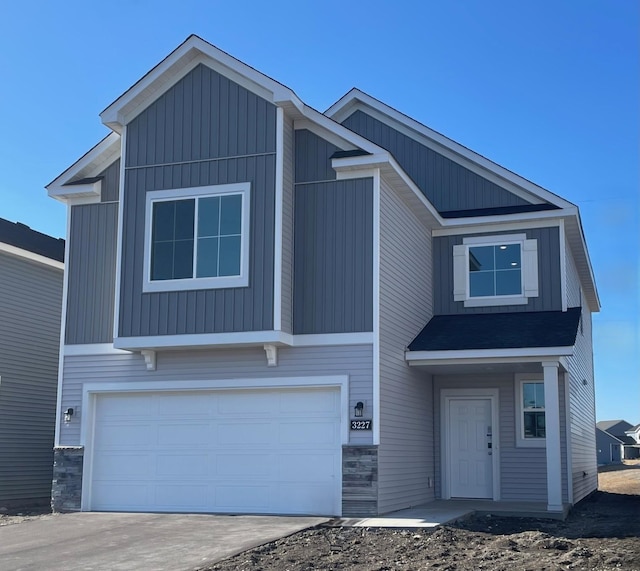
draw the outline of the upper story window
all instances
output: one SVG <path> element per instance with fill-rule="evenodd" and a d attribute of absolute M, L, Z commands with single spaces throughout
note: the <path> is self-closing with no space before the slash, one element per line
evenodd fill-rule
<path fill-rule="evenodd" d="M 537 240 L 527 240 L 525 233 L 515 235 L 483 236 L 464 238 L 463 244 L 454 246 L 454 300 L 463 301 L 465 306 L 470 307 L 526 304 L 529 297 L 538 297 L 538 281 Z"/>
<path fill-rule="evenodd" d="M 241 287 L 248 285 L 249 203 L 250 183 L 235 184 L 148 192 L 146 201 L 145 232 L 145 276 L 143 292 Z"/>

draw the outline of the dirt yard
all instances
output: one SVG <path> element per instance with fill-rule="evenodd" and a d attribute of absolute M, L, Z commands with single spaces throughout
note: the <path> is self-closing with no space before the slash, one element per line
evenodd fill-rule
<path fill-rule="evenodd" d="M 579 504 L 564 522 L 549 520 L 488 517 L 476 517 L 456 525 L 432 530 L 404 530 L 361 528 L 339 528 L 321 527 L 305 531 L 241 554 L 200 571 L 312 571 L 327 570 L 387 571 L 416 570 L 460 571 L 490 570 L 494 571 L 619 570 L 640 571 L 640 464 L 605 470 L 599 476 L 600 491 Z"/>
<path fill-rule="evenodd" d="M 477 517 L 455 525 L 432 530 L 413 530 L 321 527 L 305 531 L 246 552 L 199 571 L 328 571 L 332 570 L 383 571 L 433 570 L 442 571 L 525 571 L 592 570 L 606 571 L 623 570 L 640 571 L 640 461 L 620 467 L 602 469 L 599 478 L 600 490 L 575 508 L 566 521 L 488 517 Z M 0 511 L 0 525 L 16 524 L 36 518 L 65 517 L 61 515 L 23 512 L 19 514 Z"/>

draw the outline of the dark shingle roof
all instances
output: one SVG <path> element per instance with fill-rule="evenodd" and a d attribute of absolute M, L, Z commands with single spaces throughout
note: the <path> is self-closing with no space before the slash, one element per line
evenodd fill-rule
<path fill-rule="evenodd" d="M 331 156 L 330 159 L 346 158 L 358 156 L 364 156 L 372 154 L 359 148 L 354 150 L 345 150 L 347 151 L 342 150 L 334 152 Z"/>
<path fill-rule="evenodd" d="M 512 214 L 553 210 L 560 209 L 555 205 L 547 203 L 542 204 L 531 204 L 489 208 L 447 211 L 440 212 L 441 216 L 446 219 L 453 218 L 462 218 Z"/>
<path fill-rule="evenodd" d="M 0 242 L 55 260 L 60 262 L 64 262 L 64 257 L 65 241 L 61 238 L 54 238 L 48 235 L 38 232 L 19 222 L 14 223 L 4 219 L 0 218 Z"/>
<path fill-rule="evenodd" d="M 434 316 L 408 347 L 410 351 L 437 351 L 517 348 L 566 347 L 574 346 L 582 308 L 576 307 L 566 311 L 487 313 Z"/>

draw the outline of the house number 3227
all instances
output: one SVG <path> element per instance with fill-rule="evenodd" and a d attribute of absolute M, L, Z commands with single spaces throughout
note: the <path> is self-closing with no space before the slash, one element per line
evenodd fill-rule
<path fill-rule="evenodd" d="M 351 423 L 351 430 L 371 430 L 372 428 L 372 421 L 370 420 L 352 420 Z"/>

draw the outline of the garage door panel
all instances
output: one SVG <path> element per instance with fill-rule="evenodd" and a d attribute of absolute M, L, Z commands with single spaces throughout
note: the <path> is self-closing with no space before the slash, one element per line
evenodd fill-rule
<path fill-rule="evenodd" d="M 213 429 L 209 422 L 193 423 L 182 423 L 174 421 L 170 423 L 159 423 L 157 429 L 157 442 L 159 446 L 174 445 L 185 445 L 189 446 L 196 445 L 206 445 L 210 442 Z"/>
<path fill-rule="evenodd" d="M 179 476 L 183 479 L 187 480 L 207 476 L 210 472 L 209 468 L 210 462 L 209 454 L 185 454 L 173 452 L 169 454 L 158 454 L 156 460 L 156 469 L 155 473 L 158 478 L 168 477 L 173 478 Z"/>
<path fill-rule="evenodd" d="M 269 477 L 273 469 L 273 456 L 268 454 L 261 454 L 256 451 L 249 451 L 248 453 L 240 454 L 216 454 L 216 474 L 223 477 L 232 477 L 245 480 Z"/>
<path fill-rule="evenodd" d="M 223 422 L 218 425 L 218 443 L 222 446 L 228 445 L 239 446 L 237 445 L 246 446 L 267 445 L 272 442 L 276 433 L 277 426 L 270 422 L 254 422 L 242 420 L 238 420 L 238 422 L 232 423 Z"/>
<path fill-rule="evenodd" d="M 99 395 L 96 399 L 92 459 L 92 487 L 89 494 L 91 508 L 96 510 L 312 514 L 339 515 L 341 484 L 340 394 L 338 389 L 292 389 L 259 389 Z"/>

